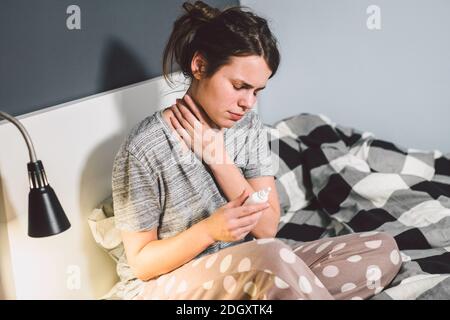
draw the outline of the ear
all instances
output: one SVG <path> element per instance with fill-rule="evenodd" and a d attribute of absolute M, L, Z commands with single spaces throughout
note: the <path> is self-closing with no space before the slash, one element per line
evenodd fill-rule
<path fill-rule="evenodd" d="M 206 70 L 206 60 L 203 56 L 202 54 L 197 51 L 194 55 L 191 62 L 191 72 L 195 79 L 199 80 L 203 78 Z"/>

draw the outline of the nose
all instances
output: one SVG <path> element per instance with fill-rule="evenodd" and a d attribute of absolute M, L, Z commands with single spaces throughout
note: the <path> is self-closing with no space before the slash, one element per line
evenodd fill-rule
<path fill-rule="evenodd" d="M 252 108 L 256 101 L 256 97 L 254 96 L 252 92 L 250 92 L 240 97 L 238 103 L 241 108 L 248 109 Z"/>

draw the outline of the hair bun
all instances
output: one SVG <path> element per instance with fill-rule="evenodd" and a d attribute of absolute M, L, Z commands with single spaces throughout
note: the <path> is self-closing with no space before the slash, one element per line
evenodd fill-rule
<path fill-rule="evenodd" d="M 189 15 L 193 18 L 204 22 L 208 22 L 212 20 L 217 17 L 220 13 L 221 12 L 219 9 L 213 8 L 208 5 L 202 1 L 197 1 L 193 4 L 189 2 L 187 2 L 183 3 L 183 7 Z"/>

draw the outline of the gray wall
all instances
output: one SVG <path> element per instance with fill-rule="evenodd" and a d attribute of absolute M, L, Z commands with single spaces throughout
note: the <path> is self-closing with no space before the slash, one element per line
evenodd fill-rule
<path fill-rule="evenodd" d="M 427 1 L 423 0 L 338 0 L 241 0 L 241 4 L 250 6 L 257 12 L 271 20 L 273 28 L 280 42 L 282 57 L 282 64 L 278 74 L 273 78 L 261 96 L 259 107 L 263 120 L 270 123 L 301 112 L 326 114 L 334 122 L 372 132 L 378 137 L 390 140 L 406 147 L 425 149 L 439 149 L 445 152 L 450 151 L 450 1 L 442 0 Z M 369 30 L 365 24 L 369 16 L 366 11 L 369 5 L 377 5 L 381 10 L 381 30 Z"/>
<path fill-rule="evenodd" d="M 181 12 L 182 0 L 78 0 L 74 1 L 60 0 L 2 0 L 0 4 L 0 109 L 15 116 L 142 81 L 161 75 L 161 59 L 163 49 L 172 28 L 173 21 Z M 74 4 L 80 7 L 81 29 L 69 30 L 65 21 L 72 16 L 72 12 L 66 13 L 68 7 Z M 238 0 L 204 0 L 208 4 L 219 7 L 238 4 Z"/>

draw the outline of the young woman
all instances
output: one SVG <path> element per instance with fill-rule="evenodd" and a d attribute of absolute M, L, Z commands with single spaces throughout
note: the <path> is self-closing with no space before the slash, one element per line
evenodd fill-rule
<path fill-rule="evenodd" d="M 143 299 L 366 299 L 379 292 L 393 279 L 400 267 L 399 251 L 393 238 L 383 233 L 369 233 L 322 239 L 291 247 L 276 239 L 280 210 L 266 134 L 258 116 L 252 110 L 258 95 L 277 70 L 280 60 L 276 41 L 264 19 L 240 7 L 234 7 L 221 11 L 198 1 L 194 4 L 184 3 L 185 14 L 176 21 L 164 53 L 164 75 L 168 75 L 174 60 L 192 81 L 186 95 L 172 106 L 145 119 L 135 127 L 122 145 L 115 159 L 113 173 L 113 195 L 116 226 L 121 229 L 125 252 L 118 265 L 118 271 L 123 281 L 126 298 Z M 246 199 L 252 192 L 271 187 L 268 200 L 265 204 L 243 205 Z M 253 236 L 256 240 L 244 242 L 246 235 Z"/>

